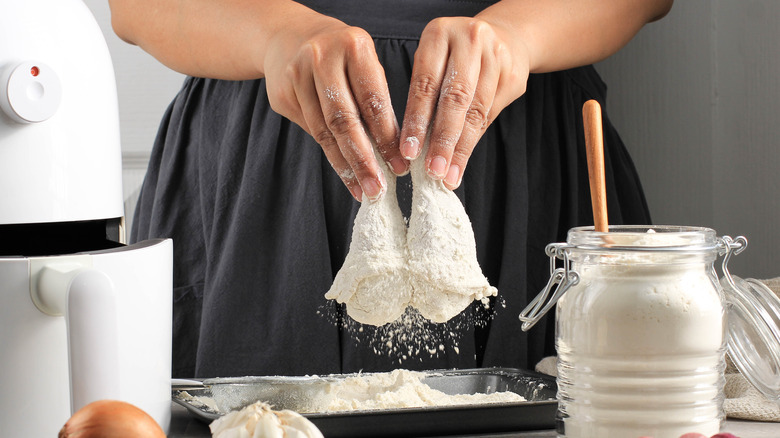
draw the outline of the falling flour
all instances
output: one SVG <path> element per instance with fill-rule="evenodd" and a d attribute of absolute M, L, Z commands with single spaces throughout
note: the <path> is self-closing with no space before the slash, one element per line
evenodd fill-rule
<path fill-rule="evenodd" d="M 323 306 L 317 313 L 321 317 L 344 330 L 356 347 L 373 351 L 378 356 L 383 356 L 399 367 L 416 367 L 408 364 L 420 363 L 431 357 L 447 355 L 473 354 L 471 349 L 461 348 L 461 342 L 464 336 L 473 333 L 474 328 L 483 328 L 506 307 L 501 297 L 492 299 L 490 307 L 479 304 L 473 305 L 445 323 L 433 323 L 412 307 L 408 307 L 397 319 L 392 322 L 378 326 L 358 323 L 353 319 L 343 317 L 338 309 Z M 470 345 L 469 341 L 463 345 Z"/>

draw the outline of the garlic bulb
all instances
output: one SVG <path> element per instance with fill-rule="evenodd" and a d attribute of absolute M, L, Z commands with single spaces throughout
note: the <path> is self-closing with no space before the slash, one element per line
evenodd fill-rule
<path fill-rule="evenodd" d="M 212 422 L 209 427 L 214 438 L 325 438 L 316 426 L 307 419 L 296 412 L 288 410 L 276 411 L 272 410 L 271 406 L 263 402 L 257 402 L 238 411 L 231 412 Z"/>

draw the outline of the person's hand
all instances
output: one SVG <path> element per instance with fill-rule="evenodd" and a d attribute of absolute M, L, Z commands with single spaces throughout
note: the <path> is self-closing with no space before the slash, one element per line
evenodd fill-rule
<path fill-rule="evenodd" d="M 411 160 L 419 155 L 426 135 L 430 135 L 430 144 L 425 163 L 428 174 L 435 179 L 443 179 L 446 187 L 453 189 L 459 186 L 468 160 L 479 139 L 501 110 L 525 92 L 529 71 L 529 64 L 526 46 L 506 29 L 478 18 L 456 17 L 443 17 L 431 21 L 423 31 L 415 58 L 406 110 L 403 121 L 400 149 L 404 157 Z"/>
<path fill-rule="evenodd" d="M 408 168 L 408 163 L 400 154 L 398 145 L 399 129 L 392 107 L 384 71 L 378 60 L 372 38 L 362 29 L 349 26 L 338 20 L 315 13 L 291 20 L 291 25 L 271 40 L 264 64 L 269 100 L 274 110 L 299 125 L 319 143 L 332 166 L 356 199 L 361 202 L 364 194 L 370 199 L 377 199 L 385 190 L 384 176 L 374 155 L 371 140 L 375 141 L 378 152 L 396 174 L 404 174 Z"/>

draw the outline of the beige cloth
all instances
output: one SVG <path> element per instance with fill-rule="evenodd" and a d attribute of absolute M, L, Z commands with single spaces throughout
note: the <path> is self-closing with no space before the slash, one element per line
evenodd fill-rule
<path fill-rule="evenodd" d="M 771 401 L 756 389 L 734 366 L 731 360 L 727 358 L 727 366 L 725 374 L 726 381 L 724 389 L 725 397 L 724 410 L 728 418 L 762 421 L 780 422 L 780 404 Z M 543 359 L 536 365 L 535 370 L 541 373 L 557 377 L 557 370 L 556 357 L 552 356 Z M 780 297 L 780 277 L 767 280 L 759 280 Z"/>

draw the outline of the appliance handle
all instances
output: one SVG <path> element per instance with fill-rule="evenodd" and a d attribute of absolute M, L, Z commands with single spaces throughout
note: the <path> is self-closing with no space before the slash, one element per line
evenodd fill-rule
<path fill-rule="evenodd" d="M 36 284 L 32 291 L 32 299 L 41 311 L 52 316 L 64 315 L 67 329 L 70 376 L 71 410 L 73 414 L 82 407 L 94 401 L 105 399 L 120 399 L 117 293 L 110 278 L 102 271 L 92 268 L 88 260 L 74 259 L 65 263 L 52 263 L 42 266 Z"/>
<path fill-rule="evenodd" d="M 91 402 L 103 399 L 120 399 L 117 304 L 117 293 L 111 280 L 104 272 L 92 268 L 80 270 L 73 278 L 68 288 L 66 318 L 68 337 L 71 383 L 71 408 L 73 413 Z"/>

